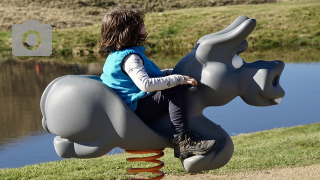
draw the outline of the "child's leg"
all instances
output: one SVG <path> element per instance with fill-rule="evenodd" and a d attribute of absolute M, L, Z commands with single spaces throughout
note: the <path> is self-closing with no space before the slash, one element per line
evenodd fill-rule
<path fill-rule="evenodd" d="M 174 156 L 178 158 L 186 158 L 190 156 L 197 155 L 202 155 L 207 153 L 214 149 L 219 144 L 214 140 L 199 140 L 195 138 L 194 132 L 188 129 L 187 112 L 187 103 L 186 88 L 180 85 L 172 88 L 161 91 L 158 91 L 154 94 L 143 99 L 139 100 L 137 110 L 136 108 L 135 112 L 144 122 L 149 121 L 154 119 L 165 111 L 169 111 L 172 126 L 173 134 L 176 136 L 172 140 L 173 145 L 174 149 Z"/>
<path fill-rule="evenodd" d="M 178 134 L 184 132 L 188 130 L 187 111 L 187 99 L 186 92 L 187 90 L 185 86 L 180 85 L 175 87 L 160 91 L 158 91 L 155 93 L 138 101 L 138 106 L 135 112 L 142 120 L 146 122 L 154 119 L 165 111 L 169 111 L 170 118 L 172 123 L 172 129 L 174 134 Z"/>

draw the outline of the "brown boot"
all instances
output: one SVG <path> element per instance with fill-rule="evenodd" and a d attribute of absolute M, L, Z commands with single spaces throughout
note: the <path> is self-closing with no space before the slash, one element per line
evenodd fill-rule
<path fill-rule="evenodd" d="M 218 144 L 218 142 L 214 140 L 197 140 L 195 137 L 195 132 L 189 130 L 179 135 L 172 140 L 172 142 L 174 145 L 174 157 L 179 158 L 187 158 L 194 155 L 202 155 L 207 153 L 214 149 Z"/>

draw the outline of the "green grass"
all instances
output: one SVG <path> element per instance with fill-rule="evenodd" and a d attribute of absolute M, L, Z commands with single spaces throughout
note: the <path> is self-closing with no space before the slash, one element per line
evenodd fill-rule
<path fill-rule="evenodd" d="M 4 0 L 4 2 L 0 2 L 0 5 L 8 5 L 12 7 L 41 7 L 61 9 L 70 8 L 68 9 L 90 8 L 86 13 L 89 15 L 94 15 L 98 13 L 101 9 L 108 10 L 120 6 L 138 7 L 148 12 L 159 12 L 177 9 L 181 9 L 199 7 L 204 7 L 223 6 L 227 5 L 248 4 L 273 3 L 278 1 L 276 0 L 214 0 L 216 1 L 200 0 L 195 1 L 193 0 L 178 0 L 180 1 L 172 0 L 111 0 L 107 1 L 95 0 L 84 0 L 80 1 L 68 0 L 62 0 L 58 2 L 53 0 L 41 1 L 43 0 L 18 0 L 12 1 L 8 0 Z"/>
<path fill-rule="evenodd" d="M 320 161 L 320 152 L 318 148 L 320 141 L 320 123 L 288 128 L 281 128 L 268 131 L 241 135 L 234 137 L 235 149 L 234 157 L 227 166 L 220 169 L 219 172 L 227 172 L 247 170 L 257 170 L 273 168 L 284 167 L 304 166 L 314 164 L 318 164 Z"/>
<path fill-rule="evenodd" d="M 10 50 L 12 49 L 11 46 L 12 45 L 11 42 L 12 33 L 10 32 L 0 32 L 0 46 L 1 50 Z"/>
<path fill-rule="evenodd" d="M 39 0 L 0 0 L 0 12 L 2 12 L 0 19 L 0 31 L 5 30 L 11 30 L 12 24 L 21 24 L 26 20 L 36 19 L 45 24 L 51 24 L 55 29 L 59 29 L 79 27 L 87 26 L 95 24 L 100 21 L 103 15 L 108 11 L 120 6 L 137 7 L 147 12 L 157 12 L 168 11 L 176 9 L 181 9 L 201 7 L 210 7 L 241 4 L 248 4 L 271 3 L 282 0 L 217 0 L 213 1 L 203 0 L 178 0 L 180 1 L 172 0 L 110 0 L 106 1 L 100 0 L 58 0 L 60 1 L 52 0 L 45 0 L 47 1 Z"/>
<path fill-rule="evenodd" d="M 318 20 L 320 19 L 320 0 L 312 0 L 310 1 L 304 1 L 257 5 L 245 5 L 229 6 L 210 8 L 198 8 L 172 11 L 161 13 L 151 13 L 146 18 L 147 29 L 150 35 L 148 43 L 151 55 L 160 52 L 167 54 L 186 54 L 192 49 L 195 43 L 201 36 L 215 32 L 224 28 L 240 15 L 247 15 L 248 17 L 257 19 L 258 23 L 256 29 L 248 36 L 249 48 L 256 50 L 266 50 L 281 47 L 304 46 L 302 45 L 320 46 L 319 35 L 320 24 Z"/>
<path fill-rule="evenodd" d="M 149 36 L 146 44 L 147 48 L 146 54 L 151 57 L 155 57 L 161 59 L 165 58 L 170 59 L 184 56 L 192 50 L 197 40 L 204 35 L 219 31 L 225 28 L 236 18 L 241 15 L 246 15 L 257 20 L 258 24 L 254 31 L 248 36 L 249 48 L 246 56 L 251 57 L 250 53 L 261 54 L 274 54 L 273 50 L 278 51 L 276 59 L 281 58 L 282 54 L 280 49 L 298 48 L 302 48 L 306 47 L 315 49 L 319 49 L 320 45 L 320 25 L 319 21 L 320 17 L 320 0 L 306 0 L 302 1 L 294 1 L 264 4 L 254 4 L 196 8 L 182 9 L 160 12 L 146 13 L 145 23 Z M 54 28 L 53 35 L 53 60 L 58 56 L 64 56 L 71 55 L 76 57 L 91 54 L 97 54 L 94 56 L 99 56 L 99 40 L 100 22 L 101 16 L 92 26 L 78 27 L 63 29 L 58 29 Z M 0 32 L 0 47 L 6 51 L 11 48 L 11 32 Z M 284 61 L 288 62 L 305 61 L 311 61 L 304 58 L 285 57 Z M 319 61 L 318 56 L 310 58 Z M 80 20 L 74 19 L 74 25 Z M 96 61 L 103 61 L 106 59 L 102 58 Z M 173 65 L 178 61 L 176 59 Z"/>
<path fill-rule="evenodd" d="M 232 174 L 240 172 L 286 167 L 306 166 L 320 163 L 320 153 L 319 149 L 320 139 L 320 123 L 286 128 L 282 128 L 254 133 L 239 135 L 232 137 L 235 147 L 234 155 L 228 164 L 221 168 L 216 170 L 205 171 L 201 173 L 222 174 Z M 124 160 L 128 157 L 135 157 L 138 155 L 124 154 L 109 155 L 93 159 L 71 159 L 54 162 L 45 163 L 16 168 L 0 169 L 0 179 L 91 179 L 127 179 L 132 176 L 126 173 L 125 169 L 133 167 L 150 167 L 150 164 L 138 163 L 129 163 Z M 160 159 L 166 164 L 161 170 L 167 174 L 178 175 L 190 174 L 184 170 L 179 160 L 173 157 L 173 153 L 172 149 L 165 149 L 165 156 Z M 154 175 L 144 174 L 142 176 L 154 177 Z"/>

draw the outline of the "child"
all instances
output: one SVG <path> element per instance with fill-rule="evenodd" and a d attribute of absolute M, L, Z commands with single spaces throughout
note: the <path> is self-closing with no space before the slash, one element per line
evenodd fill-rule
<path fill-rule="evenodd" d="M 196 140 L 193 131 L 189 130 L 187 116 L 187 104 L 186 87 L 181 84 L 189 84 L 193 86 L 197 86 L 197 81 L 193 78 L 184 75 L 172 74 L 172 69 L 161 70 L 150 60 L 143 54 L 146 48 L 140 45 L 147 39 L 147 34 L 143 19 L 145 14 L 140 11 L 132 9 L 121 9 L 106 14 L 102 20 L 101 29 L 101 49 L 106 50 L 111 52 L 107 58 L 103 68 L 103 73 L 101 76 L 103 83 L 114 90 L 137 115 L 143 122 L 151 121 L 165 111 L 169 111 L 174 137 L 172 141 L 174 148 L 174 156 L 178 158 L 186 158 L 193 155 L 207 153 L 217 146 L 216 140 Z"/>

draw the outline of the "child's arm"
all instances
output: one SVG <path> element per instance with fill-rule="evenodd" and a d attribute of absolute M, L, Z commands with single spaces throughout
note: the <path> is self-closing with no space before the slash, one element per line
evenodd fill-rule
<path fill-rule="evenodd" d="M 180 84 L 184 84 L 184 76 L 180 75 L 171 75 L 163 77 L 151 78 L 150 78 L 145 69 L 143 63 L 142 59 L 138 55 L 134 54 L 130 54 L 132 55 L 127 56 L 124 60 L 122 68 L 130 77 L 139 89 L 145 92 L 151 92 L 153 91 L 167 89 L 176 86 Z"/>
<path fill-rule="evenodd" d="M 164 69 L 160 71 L 162 72 L 163 76 L 167 76 L 172 74 L 173 68 L 166 68 L 168 69 Z"/>

